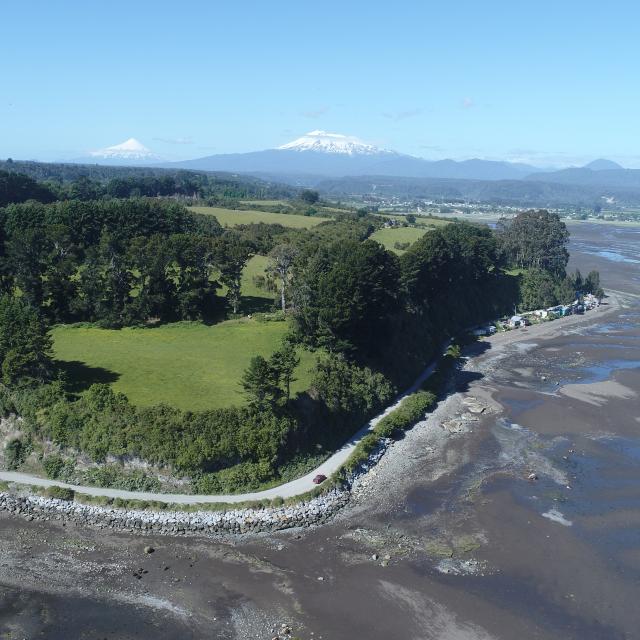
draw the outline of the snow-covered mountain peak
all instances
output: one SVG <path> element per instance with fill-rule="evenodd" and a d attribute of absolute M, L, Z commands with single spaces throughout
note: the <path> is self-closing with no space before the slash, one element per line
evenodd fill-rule
<path fill-rule="evenodd" d="M 364 142 L 356 137 L 335 133 L 331 133 L 320 130 L 314 130 L 299 138 L 281 146 L 277 149 L 285 150 L 300 151 L 310 151 L 333 154 L 356 155 L 362 155 L 395 154 L 394 152 L 379 148 Z"/>
<path fill-rule="evenodd" d="M 90 156 L 95 158 L 112 159 L 139 160 L 146 160 L 159 159 L 159 157 L 135 138 L 130 138 L 124 142 L 98 150 L 90 152 Z"/>

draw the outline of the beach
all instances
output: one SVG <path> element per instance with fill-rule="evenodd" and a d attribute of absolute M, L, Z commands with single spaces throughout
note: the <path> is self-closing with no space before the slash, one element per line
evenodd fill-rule
<path fill-rule="evenodd" d="M 370 472 L 359 479 L 349 504 L 326 525 L 262 535 L 209 538 L 146 537 L 84 528 L 58 522 L 33 522 L 0 513 L 0 637 L 93 638 L 272 638 L 482 640 L 494 639 L 607 640 L 636 638 L 640 617 L 636 604 L 640 593 L 640 490 L 637 483 L 640 458 L 640 328 L 638 230 L 629 227 L 572 225 L 571 268 L 598 269 L 608 296 L 599 310 L 498 335 L 476 342 L 465 350 L 465 361 L 437 409 L 390 448 Z"/>

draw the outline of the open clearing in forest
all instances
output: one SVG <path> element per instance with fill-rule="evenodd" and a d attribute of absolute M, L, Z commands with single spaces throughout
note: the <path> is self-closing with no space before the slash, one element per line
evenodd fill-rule
<path fill-rule="evenodd" d="M 241 200 L 239 204 L 250 206 L 276 206 L 283 207 L 291 209 L 294 206 L 286 200 Z"/>
<path fill-rule="evenodd" d="M 428 228 L 434 228 L 451 224 L 454 220 L 454 218 L 446 219 L 438 217 L 429 216 L 418 213 L 413 213 L 416 219 L 415 224 L 417 226 L 424 226 Z M 387 219 L 392 219 L 402 224 L 407 222 L 406 216 L 411 214 L 404 214 L 379 212 L 373 215 Z"/>
<path fill-rule="evenodd" d="M 387 249 L 396 253 L 400 254 L 404 253 L 404 250 L 395 248 L 395 243 L 408 243 L 412 244 L 429 231 L 425 228 L 405 227 L 391 227 L 378 230 L 371 235 L 371 239 L 377 241 Z"/>
<path fill-rule="evenodd" d="M 295 228 L 311 228 L 331 218 L 306 216 L 294 214 L 288 214 L 265 212 L 253 210 L 236 210 L 213 207 L 190 207 L 191 211 L 207 215 L 214 215 L 222 227 L 232 227 L 240 225 L 264 223 L 267 224 L 279 224 L 286 227 Z"/>
<path fill-rule="evenodd" d="M 82 325 L 61 325 L 52 329 L 55 357 L 64 362 L 71 385 L 80 390 L 95 382 L 110 382 L 115 390 L 125 393 L 134 405 L 150 405 L 164 403 L 186 410 L 200 410 L 244 404 L 245 400 L 239 382 L 252 357 L 256 355 L 268 356 L 278 348 L 287 330 L 287 322 L 262 322 L 244 319 L 227 321 L 211 326 L 196 322 L 180 322 L 152 328 L 126 328 L 119 330 L 111 330 Z M 292 388 L 293 393 L 307 389 L 310 384 L 312 368 L 316 361 L 315 354 L 300 350 L 300 361 Z"/>

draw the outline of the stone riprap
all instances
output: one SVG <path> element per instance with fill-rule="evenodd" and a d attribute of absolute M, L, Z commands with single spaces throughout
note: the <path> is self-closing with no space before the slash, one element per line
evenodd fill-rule
<path fill-rule="evenodd" d="M 319 497 L 290 506 L 238 509 L 223 511 L 198 511 L 194 512 L 135 510 L 92 505 L 32 495 L 20 496 L 5 492 L 0 493 L 0 509 L 30 520 L 59 521 L 131 532 L 177 535 L 200 534 L 233 534 L 267 532 L 290 528 L 322 524 L 348 501 L 350 492 L 334 489 Z"/>
<path fill-rule="evenodd" d="M 0 511 L 6 511 L 29 520 L 70 522 L 78 525 L 112 529 L 135 533 L 148 533 L 172 535 L 244 534 L 276 531 L 296 527 L 305 527 L 323 524 L 349 501 L 353 485 L 374 466 L 375 466 L 393 440 L 383 439 L 378 446 L 348 479 L 345 488 L 329 490 L 322 495 L 293 505 L 211 511 L 140 510 L 88 504 L 34 495 L 15 495 L 10 492 L 0 492 Z"/>

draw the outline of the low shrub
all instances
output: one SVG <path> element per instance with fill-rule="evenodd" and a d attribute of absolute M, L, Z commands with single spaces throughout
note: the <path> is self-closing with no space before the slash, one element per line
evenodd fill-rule
<path fill-rule="evenodd" d="M 264 313 L 260 312 L 253 314 L 252 318 L 259 322 L 283 322 L 285 319 L 285 315 L 282 310 L 278 310 L 270 313 Z"/>
<path fill-rule="evenodd" d="M 0 388 L 0 417 L 6 417 L 10 414 L 15 412 L 15 407 L 11 396 L 7 388 L 2 385 Z"/>
<path fill-rule="evenodd" d="M 259 489 L 262 484 L 274 478 L 271 464 L 265 460 L 257 462 L 245 462 L 223 469 L 214 473 L 203 473 L 193 481 L 194 493 L 210 494 L 225 493 L 238 493 L 243 491 Z"/>
<path fill-rule="evenodd" d="M 30 442 L 19 438 L 14 438 L 7 443 L 4 454 L 6 467 L 10 470 L 18 469 L 23 463 L 25 461 L 31 450 Z"/>
<path fill-rule="evenodd" d="M 65 466 L 64 460 L 58 455 L 52 455 L 47 457 L 43 461 L 43 467 L 47 477 L 53 479 L 59 478 Z"/>
<path fill-rule="evenodd" d="M 51 486 L 46 488 L 45 494 L 47 497 L 67 501 L 73 501 L 75 496 L 75 492 L 69 488 L 57 486 Z"/>
<path fill-rule="evenodd" d="M 161 483 L 156 477 L 148 475 L 142 470 L 137 469 L 128 471 L 116 465 L 104 465 L 106 466 L 91 468 L 81 473 L 81 482 L 101 487 L 106 487 L 133 491 L 159 491 L 162 487 Z"/>
<path fill-rule="evenodd" d="M 431 407 L 435 404 L 436 400 L 435 394 L 429 391 L 420 391 L 409 396 L 405 397 L 397 408 L 378 422 L 373 431 L 380 437 L 393 437 L 411 427 L 422 418 Z"/>

